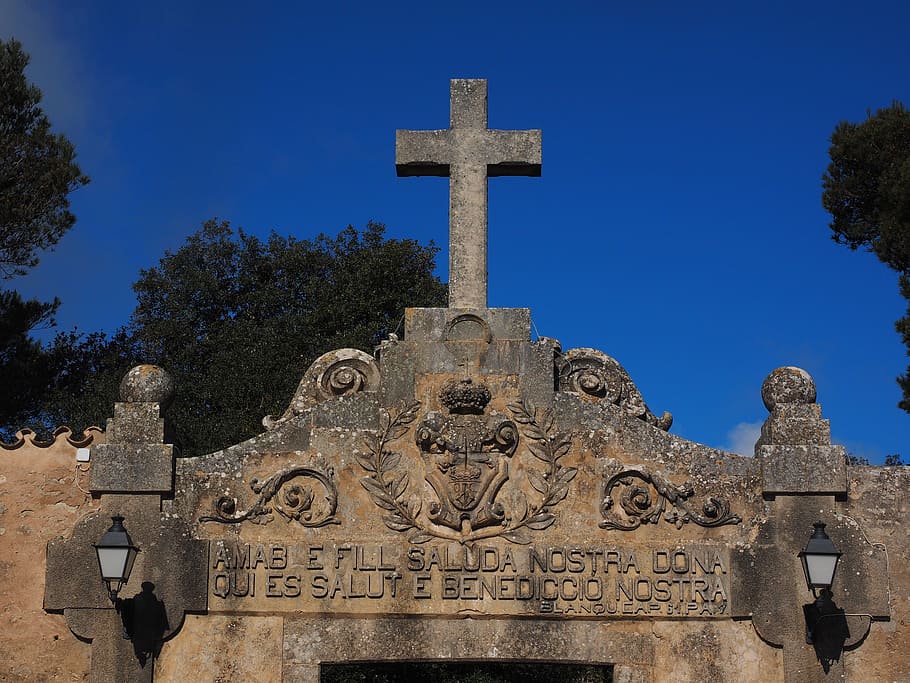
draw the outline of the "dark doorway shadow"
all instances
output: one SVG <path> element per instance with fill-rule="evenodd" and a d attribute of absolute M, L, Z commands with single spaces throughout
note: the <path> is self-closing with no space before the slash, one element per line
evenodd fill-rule
<path fill-rule="evenodd" d="M 828 673 L 833 663 L 840 660 L 846 641 L 851 637 L 844 609 L 838 608 L 828 592 L 821 599 L 803 606 L 807 629 L 807 642 L 812 644 L 825 673 Z"/>
<path fill-rule="evenodd" d="M 155 585 L 147 581 L 141 584 L 142 591 L 131 598 L 117 600 L 117 608 L 120 614 L 125 637 L 132 642 L 135 655 L 144 669 L 149 658 L 157 658 L 160 653 L 165 633 L 170 630 L 164 604 L 154 593 Z"/>
<path fill-rule="evenodd" d="M 324 663 L 320 665 L 320 683 L 577 683 L 613 683 L 613 665 L 594 665 L 518 662 L 479 662 L 459 661 L 455 662 L 368 662 L 341 664 Z"/>

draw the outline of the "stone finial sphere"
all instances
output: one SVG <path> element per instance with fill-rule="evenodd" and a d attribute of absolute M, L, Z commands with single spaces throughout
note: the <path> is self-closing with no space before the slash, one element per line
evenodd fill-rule
<path fill-rule="evenodd" d="M 170 374 L 159 366 L 148 364 L 135 366 L 125 374 L 120 385 L 120 397 L 123 402 L 157 402 L 164 407 L 170 402 L 174 393 L 174 383 Z"/>
<path fill-rule="evenodd" d="M 810 404 L 816 402 L 816 387 L 814 381 L 808 372 L 800 368 L 789 366 L 778 368 L 771 372 L 763 383 L 761 391 L 763 401 L 766 408 L 770 411 L 777 405 L 786 403 L 797 404 Z"/>

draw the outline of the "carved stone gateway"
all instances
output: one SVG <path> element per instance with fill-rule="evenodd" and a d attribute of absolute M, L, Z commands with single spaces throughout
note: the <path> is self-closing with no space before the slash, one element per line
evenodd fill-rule
<path fill-rule="evenodd" d="M 92 546 L 111 514 L 121 513 L 141 553 L 123 595 L 134 595 L 143 581 L 153 581 L 171 627 L 155 667 L 158 681 L 248 680 L 316 683 L 321 662 L 382 660 L 516 660 L 613 664 L 616 681 L 821 681 L 841 675 L 877 620 L 891 619 L 885 550 L 862 525 L 862 495 L 848 489 L 844 450 L 832 444 L 810 377 L 794 367 L 773 372 L 760 390 L 770 413 L 752 459 L 724 452 L 670 434 L 671 414 L 652 412 L 620 362 L 593 348 L 564 351 L 554 339 L 531 340 L 528 309 L 489 309 L 472 303 L 478 290 L 445 309 L 408 309 L 403 338 L 384 341 L 374 356 L 351 349 L 331 351 L 313 363 L 281 417 L 266 417 L 262 435 L 209 455 L 181 459 L 166 442 L 162 414 L 173 388 L 162 370 L 143 365 L 127 376 L 103 445 L 93 446 L 90 487 L 101 508 L 81 521 L 70 538 L 49 544 L 45 609 L 63 613 L 74 634 L 92 642 L 92 680 L 150 680 L 152 666 L 139 667 L 95 572 Z M 486 130 L 485 81 L 452 81 L 452 129 L 427 135 L 435 163 L 454 171 L 459 164 L 482 164 L 468 173 L 481 177 L 497 163 L 539 165 L 539 147 L 512 154 L 512 134 Z M 844 625 L 838 642 L 807 645 L 802 605 L 810 602 L 797 555 L 819 518 L 844 556 L 832 595 Z M 407 136 L 399 133 L 399 166 L 418 163 Z M 471 192 L 452 203 L 453 225 L 461 202 L 480 212 Z M 460 151 L 468 139 L 481 154 L 480 162 Z M 539 144 L 539 131 L 517 136 L 521 141 Z"/>

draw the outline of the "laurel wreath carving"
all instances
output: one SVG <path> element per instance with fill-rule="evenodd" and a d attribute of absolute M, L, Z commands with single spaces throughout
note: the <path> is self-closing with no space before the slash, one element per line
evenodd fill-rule
<path fill-rule="evenodd" d="M 551 509 L 567 497 L 570 483 L 577 475 L 577 468 L 561 466 L 560 461 L 568 452 L 572 442 L 556 431 L 554 411 L 536 409 L 522 400 L 507 405 L 516 422 L 520 425 L 519 429 L 527 440 L 527 448 L 530 454 L 548 466 L 543 475 L 531 468 L 526 469 L 529 484 L 543 496 L 538 504 L 526 508 L 523 515 L 504 532 L 503 536 L 517 543 L 527 544 L 531 541 L 520 531 L 524 528 L 543 531 L 555 522 L 556 517 Z"/>
<path fill-rule="evenodd" d="M 273 512 L 277 512 L 288 521 L 293 521 L 310 528 L 341 523 L 335 516 L 337 505 L 337 492 L 333 479 L 334 471 L 320 460 L 309 466 L 295 466 L 280 471 L 263 480 L 254 477 L 250 482 L 250 489 L 259 496 L 250 508 L 242 512 L 237 512 L 237 498 L 225 495 L 215 502 L 213 515 L 200 517 L 200 522 L 215 522 L 225 524 L 236 524 L 246 521 L 256 524 L 267 524 L 274 519 Z M 284 485 L 298 478 L 315 480 L 325 489 L 324 504 L 314 509 L 315 494 L 312 487 L 296 482 L 288 486 Z"/>
<path fill-rule="evenodd" d="M 381 517 L 387 528 L 400 532 L 412 531 L 408 541 L 418 545 L 434 538 L 454 541 L 464 544 L 487 538 L 501 537 L 513 543 L 530 544 L 526 530 L 542 530 L 551 526 L 556 518 L 551 509 L 567 497 L 569 484 L 577 473 L 577 468 L 563 467 L 559 461 L 569 450 L 571 442 L 555 432 L 555 421 L 552 411 L 536 411 L 522 401 L 508 406 L 527 441 L 528 452 L 548 466 L 543 474 L 529 468 L 526 470 L 530 485 L 543 496 L 540 502 L 531 506 L 523 496 L 521 515 L 507 517 L 503 527 L 488 527 L 464 534 L 427 525 L 420 519 L 421 501 L 419 497 L 408 497 L 409 473 L 400 467 L 401 453 L 390 449 L 389 445 L 404 435 L 417 417 L 421 402 L 413 402 L 394 417 L 387 410 L 380 411 L 380 429 L 375 439 L 366 441 L 369 454 L 354 453 L 358 463 L 370 474 L 360 481 L 376 505 L 387 512 Z"/>
<path fill-rule="evenodd" d="M 605 519 L 598 525 L 602 528 L 626 531 L 631 531 L 647 523 L 657 524 L 661 518 L 681 529 L 683 525 L 693 522 L 701 527 L 714 527 L 741 522 L 741 517 L 730 512 L 729 501 L 710 495 L 705 498 L 700 513 L 693 509 L 690 499 L 695 493 L 689 481 L 678 487 L 658 474 L 636 469 L 624 469 L 620 465 L 614 468 L 615 473 L 608 477 L 604 486 L 604 498 L 600 508 Z M 619 506 L 624 514 L 625 520 L 614 512 L 614 491 L 615 487 L 622 487 L 619 499 Z"/>
<path fill-rule="evenodd" d="M 380 430 L 375 440 L 367 439 L 366 444 L 370 454 L 354 453 L 358 462 L 370 475 L 361 479 L 361 484 L 370 495 L 375 504 L 387 512 L 382 518 L 387 527 L 395 531 L 404 532 L 414 529 L 415 533 L 410 538 L 411 543 L 422 543 L 437 535 L 422 525 L 417 518 L 421 509 L 421 500 L 417 497 L 405 500 L 410 478 L 406 470 L 397 471 L 402 454 L 388 449 L 389 443 L 398 439 L 406 433 L 417 416 L 417 411 L 421 405 L 419 401 L 408 405 L 393 418 L 387 410 L 380 410 Z"/>

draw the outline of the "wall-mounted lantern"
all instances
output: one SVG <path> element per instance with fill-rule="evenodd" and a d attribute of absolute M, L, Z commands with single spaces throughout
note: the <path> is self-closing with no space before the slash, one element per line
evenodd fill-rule
<path fill-rule="evenodd" d="M 798 555 L 801 560 L 808 588 L 816 598 L 812 619 L 807 619 L 807 628 L 806 637 L 807 643 L 812 644 L 815 637 L 819 620 L 834 608 L 831 598 L 831 587 L 841 554 L 835 547 L 832 541 L 825 531 L 825 524 L 817 521 L 814 525 L 814 531 L 805 547 Z"/>
<path fill-rule="evenodd" d="M 117 595 L 122 587 L 128 580 L 139 548 L 134 545 L 123 524 L 124 516 L 112 516 L 112 525 L 95 546 L 101 575 L 107 587 L 111 602 L 117 605 Z"/>

